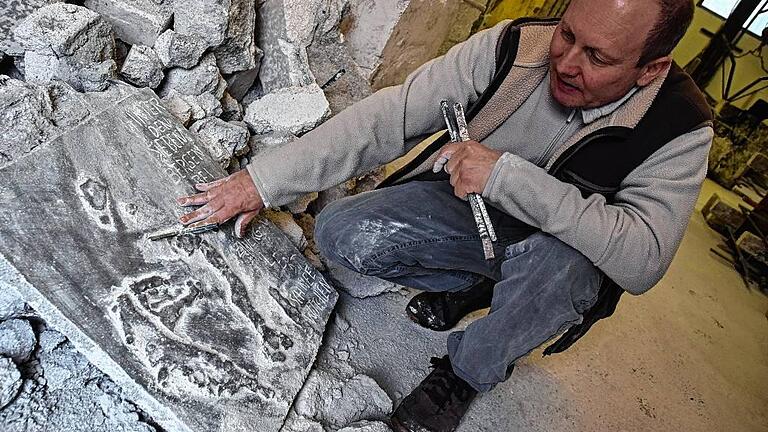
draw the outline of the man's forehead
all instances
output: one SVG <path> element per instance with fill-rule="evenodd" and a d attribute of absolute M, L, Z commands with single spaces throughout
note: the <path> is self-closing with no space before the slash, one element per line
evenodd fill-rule
<path fill-rule="evenodd" d="M 658 3 L 654 0 L 638 0 L 634 1 L 616 0 L 573 0 L 562 19 L 563 25 L 571 29 L 586 45 L 617 57 L 624 57 L 634 51 L 640 51 L 648 33 L 654 26 L 659 7 Z"/>

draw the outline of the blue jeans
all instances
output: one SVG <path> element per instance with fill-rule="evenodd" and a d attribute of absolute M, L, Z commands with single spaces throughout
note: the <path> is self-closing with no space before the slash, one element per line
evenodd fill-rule
<path fill-rule="evenodd" d="M 494 244 L 496 259 L 488 261 L 484 259 L 479 235 L 468 203 L 455 197 L 449 182 L 412 182 L 337 200 L 327 206 L 316 218 L 316 241 L 324 256 L 355 271 L 426 291 L 440 292 L 466 290 L 486 278 L 496 281 L 490 312 L 470 324 L 465 330 L 451 333 L 448 339 L 448 351 L 455 373 L 479 391 L 487 391 L 506 379 L 509 366 L 544 342 L 582 320 L 580 315 L 595 303 L 603 274 L 582 254 L 554 237 L 537 230 L 490 206 L 488 208 L 498 239 Z"/>

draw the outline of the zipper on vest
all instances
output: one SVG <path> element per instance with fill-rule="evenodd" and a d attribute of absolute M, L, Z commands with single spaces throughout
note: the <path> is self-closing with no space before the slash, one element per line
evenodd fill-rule
<path fill-rule="evenodd" d="M 551 153 L 553 152 L 556 145 L 560 140 L 575 116 L 576 112 L 576 109 L 573 109 L 566 120 L 566 122 L 560 129 L 556 135 L 548 145 L 545 151 L 536 162 L 536 166 L 541 166 L 549 158 Z"/>

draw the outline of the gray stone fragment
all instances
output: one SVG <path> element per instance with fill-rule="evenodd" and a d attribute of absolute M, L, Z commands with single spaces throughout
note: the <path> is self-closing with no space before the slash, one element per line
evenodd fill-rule
<path fill-rule="evenodd" d="M 271 31 L 259 31 L 257 43 L 264 51 L 259 78 L 266 94 L 285 87 L 306 86 L 316 81 L 308 65 L 306 49 L 315 37 L 316 32 L 326 32 L 337 25 L 346 1 L 340 0 L 264 0 L 258 7 L 257 28 Z"/>
<path fill-rule="evenodd" d="M 210 117 L 220 117 L 223 113 L 221 103 L 215 96 L 209 93 L 205 93 L 199 96 L 185 95 L 179 95 L 191 108 L 191 117 L 193 121 L 201 120 Z"/>
<path fill-rule="evenodd" d="M 360 420 L 371 419 L 384 419 L 392 410 L 392 402 L 389 397 L 373 379 L 365 375 L 357 375 L 348 380 L 339 380 L 330 373 L 317 369 L 312 371 L 297 399 L 294 406 L 298 415 L 315 420 L 334 428 L 340 428 Z"/>
<path fill-rule="evenodd" d="M 164 82 L 158 90 L 158 94 L 162 97 L 168 95 L 171 91 L 175 91 L 181 94 L 196 96 L 206 93 L 212 94 L 219 100 L 226 89 L 226 82 L 221 75 L 216 65 L 215 58 L 212 53 L 207 53 L 202 58 L 199 64 L 191 69 L 177 68 L 173 68 L 166 71 L 166 77 Z"/>
<path fill-rule="evenodd" d="M 227 82 L 227 89 L 232 96 L 239 101 L 242 101 L 245 96 L 254 84 L 259 75 L 259 67 L 257 67 L 252 69 L 227 75 L 225 75 L 225 79 Z"/>
<path fill-rule="evenodd" d="M 198 64 L 203 54 L 208 47 L 206 41 L 199 36 L 194 34 L 190 35 L 179 33 L 169 29 L 162 33 L 157 39 L 155 43 L 154 48 L 165 67 L 179 67 L 187 69 L 194 67 Z"/>
<path fill-rule="evenodd" d="M 340 289 L 357 298 L 365 298 L 379 295 L 390 292 L 398 292 L 402 287 L 394 283 L 376 277 L 363 275 L 338 264 L 333 261 L 329 260 L 324 262 L 328 269 L 329 275 L 335 287 Z"/>
<path fill-rule="evenodd" d="M 271 210 L 268 210 L 262 213 L 279 229 L 283 232 L 298 250 L 304 250 L 307 246 L 308 242 L 306 238 L 303 230 L 295 221 L 291 213 L 287 212 Z"/>
<path fill-rule="evenodd" d="M 339 432 L 392 432 L 392 429 L 384 423 L 379 421 L 368 421 L 364 420 L 362 421 L 353 423 L 348 426 L 337 431 Z"/>
<path fill-rule="evenodd" d="M 208 47 L 212 47 L 222 73 L 231 73 L 255 68 L 261 55 L 255 43 L 255 24 L 256 0 L 191 0 L 176 3 L 174 18 L 174 27 L 177 32 L 188 35 L 196 35 L 205 40 Z"/>
<path fill-rule="evenodd" d="M 193 111 L 192 105 L 181 95 L 174 91 L 172 91 L 162 99 L 163 106 L 186 127 L 189 125 L 192 119 Z"/>
<path fill-rule="evenodd" d="M 242 107 L 237 100 L 230 95 L 228 91 L 226 91 L 221 99 L 222 113 L 221 118 L 226 121 L 242 121 L 244 112 Z"/>
<path fill-rule="evenodd" d="M 114 76 L 116 65 L 113 59 L 115 45 L 110 25 L 97 14 L 85 8 L 65 3 L 56 3 L 39 9 L 14 28 L 14 38 L 25 51 L 24 58 L 24 71 L 27 82 L 47 83 L 55 79 L 64 80 L 79 91 L 101 91 L 107 87 L 106 80 Z"/>
<path fill-rule="evenodd" d="M 0 357 L 0 410 L 7 406 L 18 394 L 22 384 L 21 376 L 14 362 L 10 358 Z"/>
<path fill-rule="evenodd" d="M 152 47 L 159 34 L 169 27 L 172 16 L 172 0 L 85 0 L 85 6 L 101 14 L 112 26 L 118 38 L 132 45 L 138 44 Z"/>
<path fill-rule="evenodd" d="M 244 119 L 254 134 L 260 135 L 275 131 L 280 132 L 287 132 L 297 135 L 307 132 L 321 123 L 330 113 L 328 102 L 319 86 L 315 84 L 309 86 L 285 88 L 266 95 L 248 105 Z"/>
<path fill-rule="evenodd" d="M 4 290 L 0 290 L 0 321 L 2 321 L 23 316 L 30 312 L 23 299 L 15 289 L 6 289 Z"/>
<path fill-rule="evenodd" d="M 4 137 L 0 141 L 0 167 L 29 153 L 59 131 L 52 120 L 53 107 L 49 96 L 44 88 L 35 86 L 4 76 L 0 76 L 0 136 Z"/>
<path fill-rule="evenodd" d="M 126 58 L 119 73 L 128 81 L 135 85 L 143 87 L 148 87 L 153 89 L 160 85 L 164 77 L 163 68 L 163 64 L 153 49 L 147 46 L 141 45 L 133 45 Z"/>
<path fill-rule="evenodd" d="M 291 410 L 283 426 L 280 430 L 280 432 L 326 432 L 325 428 L 319 423 L 313 420 L 307 419 L 296 414 L 295 410 Z"/>
<path fill-rule="evenodd" d="M 198 139 L 215 161 L 224 169 L 230 166 L 232 159 L 240 156 L 248 152 L 248 144 L 250 135 L 247 129 L 244 125 L 231 122 L 227 122 L 218 118 L 213 117 L 201 120 L 196 122 L 191 125 L 190 130 Z"/>
<path fill-rule="evenodd" d="M 36 345 L 36 338 L 29 321 L 22 319 L 11 319 L 6 321 L 0 322 L 0 356 L 8 357 L 19 363 L 26 361 L 30 356 Z"/>
<path fill-rule="evenodd" d="M 149 89 L 134 90 L 131 95 L 113 100 L 77 128 L 61 135 L 36 153 L 0 170 L 0 184 L 14 184 L 0 191 L 0 291 L 13 285 L 50 324 L 61 330 L 96 367 L 107 373 L 124 392 L 125 399 L 132 400 L 166 430 L 278 431 L 311 367 L 337 294 L 277 229 L 265 219 L 256 220 L 245 239 L 237 240 L 230 229 L 197 236 L 183 236 L 156 242 L 147 241 L 148 234 L 175 224 L 180 210 L 173 197 L 190 192 L 195 183 L 210 181 L 225 175 L 185 128 L 163 109 L 155 95 Z M 59 362 L 45 377 L 52 388 L 83 368 Z M 48 200 L 42 208 L 37 201 L 41 178 L 57 200 Z M 108 419 L 132 406 L 126 403 L 101 407 Z M 74 430 L 64 416 L 62 429 L 42 418 L 41 430 Z M 0 411 L 0 425 L 17 415 L 17 411 Z M 80 406 L 73 400 L 60 408 L 65 413 Z M 107 385 L 91 379 L 80 386 Z M 115 430 L 97 426 L 94 431 Z"/>

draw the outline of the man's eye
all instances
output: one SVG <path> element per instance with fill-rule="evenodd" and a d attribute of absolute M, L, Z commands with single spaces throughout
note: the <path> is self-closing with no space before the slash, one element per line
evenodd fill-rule
<path fill-rule="evenodd" d="M 574 34 L 568 31 L 564 30 L 561 32 L 563 39 L 564 39 L 569 42 L 575 41 L 574 40 Z"/>
<path fill-rule="evenodd" d="M 608 64 L 608 62 L 602 59 L 593 51 L 589 51 L 589 55 L 590 61 L 594 64 L 598 66 L 604 66 Z"/>

